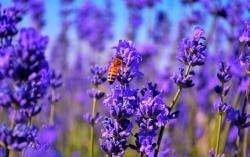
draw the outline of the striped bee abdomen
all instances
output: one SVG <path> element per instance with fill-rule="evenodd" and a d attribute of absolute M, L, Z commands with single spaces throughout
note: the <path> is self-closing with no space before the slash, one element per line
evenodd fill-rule
<path fill-rule="evenodd" d="M 118 70 L 120 69 L 113 67 L 112 66 L 109 70 L 107 79 L 110 84 L 113 84 L 118 74 Z"/>
<path fill-rule="evenodd" d="M 121 57 L 119 56 L 117 56 L 112 62 L 110 67 L 108 71 L 108 75 L 107 80 L 109 83 L 109 84 L 113 84 L 116 79 L 117 76 L 121 65 L 122 65 L 123 61 Z"/>

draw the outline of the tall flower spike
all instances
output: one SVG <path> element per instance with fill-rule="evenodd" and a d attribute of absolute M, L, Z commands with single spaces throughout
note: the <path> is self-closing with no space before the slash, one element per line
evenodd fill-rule
<path fill-rule="evenodd" d="M 141 54 L 139 53 L 133 45 L 131 41 L 121 40 L 120 40 L 117 46 L 113 47 L 116 51 L 115 53 L 115 57 L 120 56 L 123 60 L 123 64 L 121 69 L 118 74 L 117 78 L 120 83 L 123 84 L 128 83 L 135 77 L 141 76 L 142 74 L 139 70 L 139 65 L 142 60 Z"/>
<path fill-rule="evenodd" d="M 224 97 L 227 95 L 230 88 L 224 84 L 231 80 L 232 76 L 230 70 L 230 66 L 223 62 L 222 61 L 219 68 L 219 72 L 217 74 L 217 78 L 219 79 L 220 83 L 220 85 L 215 86 L 215 91 L 218 95 L 220 100 L 216 102 L 215 103 L 215 108 L 217 112 L 218 116 L 217 115 L 218 119 L 217 133 L 216 131 L 217 136 L 216 143 L 215 152 L 213 151 L 210 152 L 210 156 L 214 157 L 213 156 L 217 157 L 223 156 L 223 154 L 221 155 L 219 155 L 219 153 L 220 139 L 221 129 L 223 122 L 222 115 L 230 109 L 230 106 L 225 102 Z M 213 152 L 215 153 L 212 153 Z"/>
<path fill-rule="evenodd" d="M 170 115 L 170 112 L 167 106 L 164 102 L 162 94 L 162 92 L 160 92 L 156 89 L 157 85 L 152 83 L 148 83 L 148 88 L 143 88 L 141 91 L 142 96 L 139 106 L 136 110 L 135 115 L 135 120 L 138 125 L 139 129 L 140 129 L 138 133 L 136 133 L 136 144 L 138 148 L 139 151 L 147 155 L 154 151 L 154 148 L 156 145 L 154 138 L 157 134 L 157 130 L 161 127 L 166 125 L 167 121 L 171 119 L 176 118 L 178 114 L 178 112 L 176 112 L 172 113 L 177 115 L 175 116 Z"/>
<path fill-rule="evenodd" d="M 98 89 L 100 85 L 104 83 L 107 79 L 105 75 L 105 74 L 107 71 L 106 67 L 102 68 L 103 67 L 93 66 L 90 70 L 93 76 L 91 78 L 91 82 L 94 87 L 90 90 L 88 92 L 89 95 L 92 99 L 92 114 L 88 113 L 84 116 L 87 121 L 90 125 L 90 134 L 89 147 L 90 157 L 93 157 L 94 155 L 94 140 L 95 132 L 94 134 L 95 125 L 98 121 L 102 119 L 102 115 L 101 117 L 98 112 L 97 114 L 96 111 L 97 100 L 101 99 L 104 95 L 105 93 L 102 91 Z"/>
<path fill-rule="evenodd" d="M 135 111 L 138 106 L 139 102 L 138 91 L 130 88 L 129 83 L 134 77 L 138 75 L 139 71 L 139 64 L 141 60 L 141 56 L 133 46 L 132 43 L 124 40 L 120 40 L 117 47 L 116 45 L 114 48 L 116 50 L 115 57 L 123 61 L 122 66 L 119 70 L 117 75 L 119 84 L 115 85 L 112 91 L 112 94 L 107 97 L 104 101 L 104 105 L 108 107 L 110 112 L 110 118 L 106 117 L 103 121 L 103 125 L 104 129 L 102 131 L 102 137 L 99 142 L 103 151 L 110 156 L 122 156 L 125 152 L 128 147 L 128 136 L 132 135 L 132 131 L 133 125 L 130 119 L 135 113 Z"/>
<path fill-rule="evenodd" d="M 196 27 L 193 33 L 193 35 L 191 39 L 187 38 L 183 39 L 182 45 L 181 45 L 179 54 L 178 59 L 186 65 L 197 66 L 197 65 L 199 66 L 204 64 L 206 56 L 205 49 L 206 51 L 206 47 L 203 42 L 206 38 L 204 36 L 204 30 L 198 27 Z"/>
<path fill-rule="evenodd" d="M 0 88 L 6 88 L 1 92 L 4 100 L 11 100 L 13 103 L 25 108 L 33 105 L 37 103 L 37 100 L 41 98 L 45 95 L 47 87 L 49 86 L 50 76 L 48 63 L 45 57 L 45 52 L 47 45 L 48 41 L 48 37 L 41 35 L 32 28 L 27 29 L 23 29 L 20 31 L 20 35 L 17 46 L 14 48 L 12 47 L 4 48 L 3 51 L 0 50 L 3 54 L 0 59 L 4 61 L 1 67 L 1 71 L 4 76 L 4 79 L 10 79 L 14 81 L 14 84 L 10 84 L 5 81 L 2 83 Z M 7 107 L 7 104 L 1 104 Z"/>
<path fill-rule="evenodd" d="M 51 90 L 54 90 L 49 94 L 48 99 L 51 102 L 49 103 L 54 103 L 58 102 L 61 98 L 61 95 L 57 92 L 56 91 L 57 89 L 61 87 L 63 83 L 62 82 L 62 74 L 60 72 L 53 69 L 50 72 L 50 84 Z"/>
<path fill-rule="evenodd" d="M 214 88 L 215 92 L 217 93 L 220 98 L 220 100 L 216 102 L 215 101 L 215 106 L 216 110 L 217 110 L 222 113 L 226 112 L 230 107 L 224 100 L 223 98 L 228 94 L 230 87 L 224 84 L 231 80 L 232 76 L 229 65 L 223 62 L 222 61 L 219 68 L 219 72 L 217 73 L 217 77 L 221 83 L 221 85 L 216 85 Z"/>

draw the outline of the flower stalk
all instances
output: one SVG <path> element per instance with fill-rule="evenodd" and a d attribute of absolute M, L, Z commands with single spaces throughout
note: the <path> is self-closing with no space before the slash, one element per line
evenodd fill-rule
<path fill-rule="evenodd" d="M 220 134 L 222 123 L 222 118 L 223 114 L 221 113 L 219 113 L 218 116 L 218 123 L 217 134 L 216 138 L 217 136 L 216 147 L 215 152 L 216 156 L 215 154 L 216 157 L 219 153 L 219 149 L 220 139 L 221 138 Z"/>
<path fill-rule="evenodd" d="M 16 117 L 17 111 L 16 107 L 14 107 L 13 112 L 13 114 L 11 122 L 11 128 L 13 129 L 15 125 L 16 121 Z"/>
<path fill-rule="evenodd" d="M 89 157 L 93 157 L 94 155 L 94 132 L 95 122 L 92 122 L 91 124 L 90 137 L 90 141 L 89 145 L 90 151 Z M 96 108 L 97 100 L 94 96 L 93 98 L 93 101 L 92 106 L 93 104 L 92 109 L 92 114 L 91 114 L 93 118 L 95 116 Z"/>
<path fill-rule="evenodd" d="M 53 103 L 51 103 L 50 114 L 49 123 L 50 125 L 54 125 L 54 116 L 55 108 L 55 104 Z"/>
<path fill-rule="evenodd" d="M 162 139 L 164 132 L 165 126 L 162 126 L 160 129 L 159 136 L 157 142 L 156 148 L 154 153 L 154 157 L 157 157 L 158 156 L 158 152 L 159 152 Z M 172 100 L 170 106 L 169 104 L 170 111 L 171 113 L 171 111 L 178 101 L 182 90 L 183 89 L 180 85 L 173 99 Z M 191 65 L 189 65 L 186 70 L 185 74 L 185 78 L 188 75 L 191 69 Z"/>
<path fill-rule="evenodd" d="M 248 141 L 248 128 L 245 128 L 244 131 L 243 147 L 243 157 L 247 157 L 247 153 Z M 248 79 L 248 84 L 245 95 L 246 102 L 248 102 L 249 98 L 250 83 L 250 79 Z M 245 106 L 247 112 L 248 108 L 246 105 L 246 108 Z"/>

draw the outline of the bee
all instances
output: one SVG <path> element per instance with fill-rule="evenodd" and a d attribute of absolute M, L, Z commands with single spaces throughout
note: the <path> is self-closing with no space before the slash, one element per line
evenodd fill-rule
<path fill-rule="evenodd" d="M 109 84 L 113 84 L 118 74 L 119 70 L 123 63 L 123 58 L 120 56 L 116 56 L 112 61 L 108 71 L 107 82 L 108 80 Z"/>

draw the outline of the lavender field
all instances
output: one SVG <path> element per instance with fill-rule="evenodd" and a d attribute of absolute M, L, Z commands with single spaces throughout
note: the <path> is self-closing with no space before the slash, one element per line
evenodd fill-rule
<path fill-rule="evenodd" d="M 0 0 L 0 157 L 250 157 L 250 43 L 250 0 Z"/>

